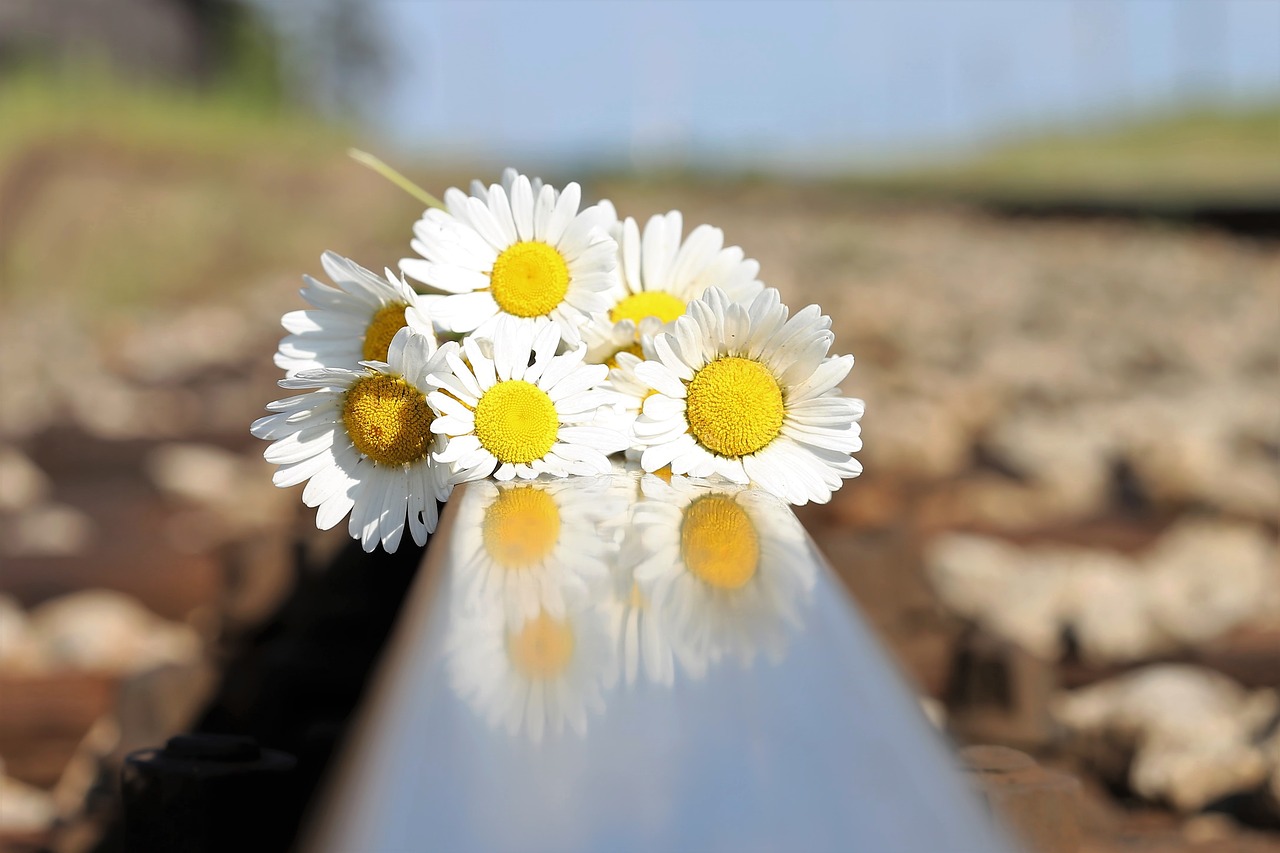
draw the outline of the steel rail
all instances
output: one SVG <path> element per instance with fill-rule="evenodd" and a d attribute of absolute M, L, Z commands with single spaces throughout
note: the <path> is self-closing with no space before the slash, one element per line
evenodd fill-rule
<path fill-rule="evenodd" d="M 684 851 L 688 850 L 869 851 L 876 853 L 994 853 L 1011 850 L 963 782 L 953 757 L 870 635 L 855 607 L 788 507 L 754 490 L 697 486 L 624 472 L 596 480 L 525 484 L 477 483 L 458 489 L 448 506 L 347 744 L 311 817 L 302 849 L 316 853 L 398 851 Z"/>

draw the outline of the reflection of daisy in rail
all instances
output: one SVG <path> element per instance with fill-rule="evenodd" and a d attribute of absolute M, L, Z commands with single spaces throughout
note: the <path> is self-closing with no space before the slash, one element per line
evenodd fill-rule
<path fill-rule="evenodd" d="M 616 650 L 616 658 L 622 672 L 611 675 L 611 682 L 620 674 L 628 685 L 634 684 L 640 671 L 650 683 L 668 686 L 674 682 L 674 658 L 670 640 L 661 622 L 655 618 L 649 602 L 634 577 L 634 567 L 616 566 L 612 576 L 614 591 L 606 609 L 608 613 Z M 624 541 L 623 554 L 629 553 L 633 548 Z"/>
<path fill-rule="evenodd" d="M 737 483 L 753 483 L 793 503 L 826 502 L 843 479 L 859 475 L 862 466 L 849 455 L 862 447 L 857 422 L 863 412 L 862 400 L 838 396 L 838 385 L 853 365 L 853 356 L 826 357 L 833 339 L 829 320 L 812 305 L 790 318 L 775 289 L 765 289 L 747 306 L 732 303 L 723 292 L 713 287 L 674 323 L 673 332 L 658 335 L 652 342 L 656 358 L 633 365 L 631 376 L 649 389 L 633 427 L 636 441 L 645 448 L 640 461 L 645 470 L 654 471 L 669 465 L 674 473 L 702 477 L 717 474 Z"/>
<path fill-rule="evenodd" d="M 569 184 L 557 195 L 553 188 L 544 184 L 535 197 L 530 180 L 521 174 L 513 179 L 509 192 L 497 183 L 479 198 L 451 188 L 445 195 L 447 211 L 428 210 L 414 227 L 413 249 L 423 257 L 403 259 L 399 265 L 405 274 L 447 295 L 432 303 L 432 319 L 448 330 L 491 336 L 497 317 L 508 316 L 526 320 L 542 317 L 557 323 L 565 340 L 572 345 L 580 341 L 580 327 L 592 313 L 605 310 L 610 304 L 605 294 L 616 282 L 616 244 L 602 226 L 601 210 L 593 208 L 579 212 L 581 192 L 577 184 Z"/>
<path fill-rule="evenodd" d="M 508 621 L 531 618 L 544 610 L 550 618 L 563 618 L 568 602 L 581 608 L 602 592 L 608 578 L 607 565 L 617 551 L 613 542 L 600 535 L 600 522 L 626 513 L 627 500 L 613 491 L 612 477 L 510 483 L 478 482 L 469 487 L 458 510 L 457 531 L 453 541 L 456 578 L 465 598 L 501 601 Z"/>
<path fill-rule="evenodd" d="M 669 484 L 654 476 L 646 476 L 641 484 L 645 496 L 631 515 L 637 543 L 619 559 L 624 566 L 632 562 L 638 589 L 669 638 L 681 667 L 693 678 L 701 677 L 707 665 L 727 656 L 748 664 L 759 650 L 778 657 L 785 647 L 787 626 L 797 627 L 815 579 L 806 536 L 791 511 L 777 499 L 757 489 L 732 485 L 713 487 L 674 476 Z"/>
<path fill-rule="evenodd" d="M 305 286 L 301 291 L 302 298 L 311 305 L 311 309 L 288 312 L 282 317 L 282 324 L 289 333 L 280 343 L 274 362 L 292 376 L 300 371 L 334 367 L 356 369 L 360 361 L 386 361 L 390 342 L 401 328 L 411 324 L 420 331 L 431 332 L 431 327 L 423 309 L 425 302 L 404 281 L 388 270 L 384 278 L 333 252 L 325 252 L 321 264 L 337 287 L 325 284 L 309 276 L 304 276 Z"/>
<path fill-rule="evenodd" d="M 447 437 L 447 445 L 434 458 L 451 465 L 461 481 L 494 475 L 498 480 L 532 479 L 545 472 L 554 476 L 603 474 L 611 470 L 607 455 L 625 448 L 628 438 L 614 430 L 592 424 L 599 408 L 615 401 L 616 393 L 598 388 L 609 370 L 603 365 L 583 365 L 585 347 L 555 356 L 561 340 L 557 325 L 544 320 L 532 325 L 504 317 L 492 341 L 473 336 L 464 340 L 461 351 L 452 343 L 442 346 L 443 362 L 427 376 L 427 382 L 437 389 L 428 398 L 444 415 L 432 424 L 432 431 Z"/>
<path fill-rule="evenodd" d="M 651 217 L 642 234 L 635 220 L 629 217 L 612 228 L 619 247 L 619 281 L 609 294 L 612 303 L 606 315 L 597 315 L 583 332 L 589 344 L 588 361 L 614 364 L 618 351 L 641 355 L 639 343 L 645 335 L 655 335 L 684 313 L 689 302 L 700 297 L 710 286 L 722 289 L 731 301 L 747 303 L 764 288 L 757 278 L 759 263 L 747 258 L 738 246 L 724 247 L 723 231 L 708 225 L 699 225 L 682 241 L 683 216 L 677 211 Z"/>
<path fill-rule="evenodd" d="M 279 381 L 283 388 L 314 390 L 267 405 L 275 413 L 255 421 L 250 430 L 257 437 L 275 441 L 263 454 L 267 460 L 280 466 L 272 479 L 278 487 L 286 487 L 309 481 L 302 494 L 305 505 L 318 508 L 317 527 L 329 530 L 350 513 L 349 533 L 371 552 L 380 541 L 388 553 L 397 550 L 407 519 L 412 539 L 421 546 L 437 523 L 437 500 L 447 499 L 451 487 L 449 469 L 431 458 L 438 441 L 430 430 L 436 415 L 428 403 L 421 376 L 445 366 L 432 338 L 404 328 L 390 342 L 386 362 L 368 361 L 359 369 L 330 368 L 312 371 Z"/>
<path fill-rule="evenodd" d="M 600 610 L 593 607 L 571 607 L 558 617 L 544 611 L 523 619 L 509 621 L 500 602 L 479 600 L 477 608 L 457 609 L 452 615 L 447 650 L 450 680 L 456 692 L 493 726 L 502 726 L 512 737 L 522 733 L 537 743 L 547 730 L 559 735 L 567 727 L 581 736 L 586 733 L 588 712 L 599 713 L 605 709 L 601 683 L 612 667 L 609 635 Z"/>

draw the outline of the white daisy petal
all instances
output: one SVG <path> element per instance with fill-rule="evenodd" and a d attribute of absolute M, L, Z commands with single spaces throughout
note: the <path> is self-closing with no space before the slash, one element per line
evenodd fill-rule
<path fill-rule="evenodd" d="M 686 394 L 685 386 L 663 363 L 647 361 L 636 366 L 634 372 L 636 377 L 661 393 L 674 398 L 683 398 Z"/>
<path fill-rule="evenodd" d="M 791 387 L 788 399 L 797 402 L 804 401 L 817 397 L 833 388 L 846 377 L 853 365 L 853 357 L 847 355 L 827 359 L 815 369 L 812 375 Z"/>
<path fill-rule="evenodd" d="M 511 206 L 514 223 L 517 231 L 517 238 L 522 241 L 534 240 L 533 214 L 534 204 L 534 197 L 529 179 L 523 175 L 519 175 L 514 178 L 511 194 Z"/>

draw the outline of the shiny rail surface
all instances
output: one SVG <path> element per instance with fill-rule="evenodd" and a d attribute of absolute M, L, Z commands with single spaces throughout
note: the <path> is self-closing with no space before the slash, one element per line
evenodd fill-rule
<path fill-rule="evenodd" d="M 325 851 L 822 851 L 893 853 L 990 853 L 1008 850 L 960 779 L 951 755 L 896 675 L 789 508 L 756 490 L 702 486 L 622 472 L 597 479 L 513 484 L 473 483 L 455 493 L 405 607 L 368 699 L 311 825 L 304 850 Z"/>

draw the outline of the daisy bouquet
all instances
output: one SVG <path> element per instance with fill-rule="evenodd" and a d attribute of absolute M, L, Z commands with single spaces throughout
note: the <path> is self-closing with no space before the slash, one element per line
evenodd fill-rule
<path fill-rule="evenodd" d="M 584 208 L 577 183 L 559 189 L 508 169 L 497 184 L 448 189 L 441 202 L 411 186 L 428 207 L 412 230 L 411 255 L 380 275 L 332 252 L 320 258 L 328 283 L 307 276 L 301 294 L 309 308 L 285 313 L 276 364 L 287 373 L 279 385 L 299 393 L 271 403 L 250 432 L 272 442 L 264 453 L 281 488 L 306 483 L 301 496 L 323 530 L 348 519 L 348 531 L 367 550 L 395 551 L 407 533 L 420 546 L 436 526 L 439 506 L 458 483 L 487 478 L 503 481 L 599 475 L 611 471 L 610 457 L 624 455 L 648 472 L 724 480 L 765 490 L 794 504 L 827 501 L 844 480 L 859 475 L 861 400 L 841 395 L 839 385 L 854 363 L 851 355 L 832 355 L 831 320 L 814 304 L 792 314 L 778 293 L 759 281 L 759 265 L 709 224 L 687 232 L 679 211 L 653 217 L 642 227 L 606 201 Z"/>

